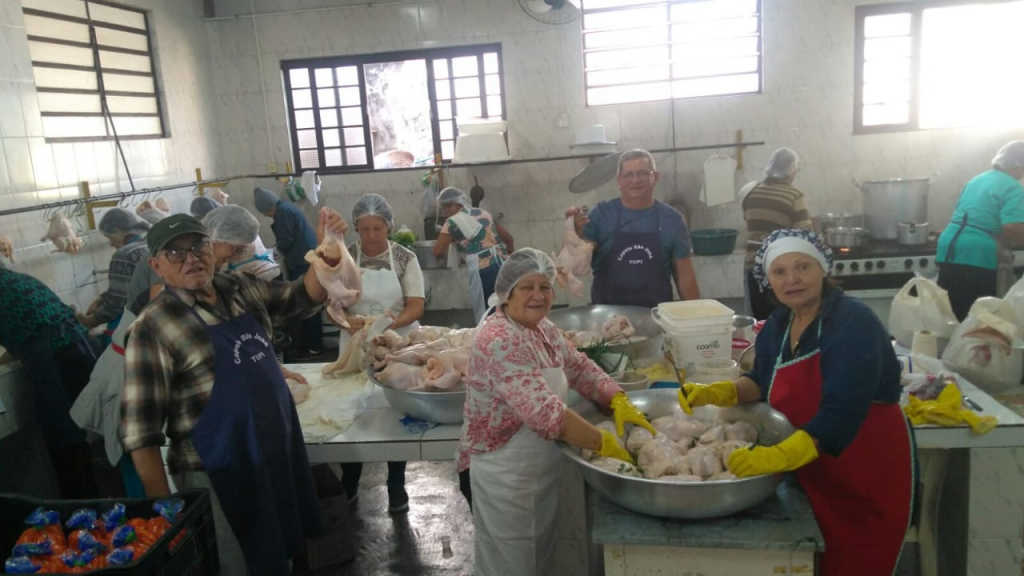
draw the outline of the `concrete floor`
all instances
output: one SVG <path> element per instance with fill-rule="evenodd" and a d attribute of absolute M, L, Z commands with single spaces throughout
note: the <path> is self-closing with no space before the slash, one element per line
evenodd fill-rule
<path fill-rule="evenodd" d="M 408 512 L 392 515 L 387 512 L 386 463 L 365 464 L 360 482 L 359 497 L 352 511 L 354 517 L 353 536 L 355 540 L 356 559 L 346 564 L 313 571 L 296 571 L 295 576 L 375 576 L 379 575 L 440 576 L 467 576 L 473 574 L 473 523 L 469 507 L 459 491 L 454 462 L 409 462 L 406 472 L 406 488 L 410 498 Z M 442 541 L 445 536 L 450 540 L 450 552 L 446 553 Z"/>

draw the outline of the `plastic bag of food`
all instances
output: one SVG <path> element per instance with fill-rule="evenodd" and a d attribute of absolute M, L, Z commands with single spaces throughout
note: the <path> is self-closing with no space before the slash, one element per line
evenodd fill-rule
<path fill-rule="evenodd" d="M 947 292 L 932 280 L 916 274 L 901 289 L 893 299 L 888 322 L 889 331 L 899 344 L 907 348 L 911 348 L 914 333 L 922 330 L 931 332 L 940 338 L 950 338 L 958 324 L 950 304 Z M 916 295 L 910 294 L 916 290 Z"/>
<path fill-rule="evenodd" d="M 60 522 L 60 516 L 58 512 L 51 510 L 45 510 L 40 506 L 28 516 L 24 522 L 31 526 L 24 531 L 15 543 L 16 546 L 22 544 L 37 544 L 48 541 L 52 547 L 53 553 L 58 554 L 63 552 L 67 545 L 65 537 Z"/>
<path fill-rule="evenodd" d="M 997 393 L 1019 384 L 1024 374 L 1024 352 L 1012 348 L 1012 343 L 1017 337 L 1019 331 L 1013 320 L 1012 310 L 997 298 L 980 298 L 975 302 L 963 324 L 956 329 L 942 355 L 942 360 L 946 368 L 961 375 L 976 386 L 990 393 Z"/>

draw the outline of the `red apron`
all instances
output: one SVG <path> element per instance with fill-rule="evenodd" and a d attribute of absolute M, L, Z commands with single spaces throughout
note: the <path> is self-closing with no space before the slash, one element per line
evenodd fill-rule
<path fill-rule="evenodd" d="M 816 461 L 794 472 L 807 495 L 824 538 L 826 551 L 821 556 L 821 575 L 827 576 L 889 575 L 895 571 L 905 535 L 910 524 L 915 485 L 912 436 L 905 417 L 897 404 L 873 403 L 856 437 L 838 458 L 822 453 Z M 817 413 L 822 399 L 823 379 L 820 366 L 820 349 L 783 364 L 780 351 L 768 396 L 770 405 L 785 415 L 796 428 L 804 427 Z M 782 346 L 788 345 L 788 328 Z"/>

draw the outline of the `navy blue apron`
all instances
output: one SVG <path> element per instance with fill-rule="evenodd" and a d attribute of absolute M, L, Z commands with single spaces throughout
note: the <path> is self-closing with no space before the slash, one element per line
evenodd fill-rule
<path fill-rule="evenodd" d="M 195 310 L 190 310 L 203 325 L 215 351 L 215 380 L 208 404 L 191 432 L 190 437 L 215 490 L 229 524 L 241 547 L 251 574 L 281 575 L 290 573 L 288 560 L 301 551 L 305 539 L 319 535 L 323 530 L 316 494 L 296 410 L 268 337 L 262 326 L 247 312 L 221 324 L 207 325 Z"/>
<path fill-rule="evenodd" d="M 622 212 L 618 212 L 615 229 L 610 252 L 603 258 L 596 272 L 592 288 L 592 304 L 630 305 L 650 308 L 673 300 L 672 283 L 666 271 L 667 264 L 661 243 L 657 202 L 654 206 L 654 232 L 624 232 L 620 229 Z"/>

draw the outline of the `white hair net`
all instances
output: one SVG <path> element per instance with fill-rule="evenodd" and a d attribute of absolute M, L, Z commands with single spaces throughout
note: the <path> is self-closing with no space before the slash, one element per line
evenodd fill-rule
<path fill-rule="evenodd" d="M 248 245 L 254 242 L 257 238 L 260 225 L 258 220 L 246 209 L 236 205 L 229 205 L 216 208 L 208 213 L 202 222 L 210 237 L 213 241 L 236 245 Z"/>
<path fill-rule="evenodd" d="M 98 225 L 100 232 L 105 235 L 129 234 L 141 232 L 149 230 L 150 226 L 148 222 L 141 220 L 133 213 L 127 210 L 120 208 L 113 208 L 105 212 Z"/>
<path fill-rule="evenodd" d="M 765 168 L 765 174 L 767 178 L 784 179 L 789 178 L 796 174 L 799 168 L 799 157 L 796 152 L 789 148 L 785 147 L 776 150 L 772 153 Z"/>
<path fill-rule="evenodd" d="M 992 161 L 992 165 L 1006 170 L 1010 170 L 1020 168 L 1024 168 L 1024 140 L 1016 140 L 1008 143 L 1000 149 Z"/>
<path fill-rule="evenodd" d="M 389 232 L 394 228 L 393 210 L 387 200 L 381 195 L 372 193 L 362 196 L 356 203 L 352 212 L 352 220 L 353 224 L 357 223 L 360 218 L 368 216 L 375 216 L 381 218 L 386 222 Z"/>
<path fill-rule="evenodd" d="M 471 206 L 471 203 L 464 192 L 457 188 L 453 187 L 447 187 L 438 194 L 437 204 L 442 207 L 452 204 L 459 204 L 465 207 Z"/>
<path fill-rule="evenodd" d="M 492 306 L 496 306 L 506 303 L 514 287 L 524 278 L 532 274 L 541 274 L 553 282 L 556 276 L 556 269 L 554 261 L 545 253 L 534 248 L 526 247 L 513 252 L 502 265 L 497 276 L 495 284 L 495 291 L 488 304 Z"/>

